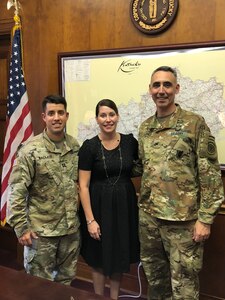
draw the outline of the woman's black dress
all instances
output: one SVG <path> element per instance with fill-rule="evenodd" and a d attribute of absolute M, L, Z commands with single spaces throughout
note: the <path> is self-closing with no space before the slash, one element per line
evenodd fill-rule
<path fill-rule="evenodd" d="M 96 221 L 100 226 L 102 240 L 98 241 L 90 237 L 87 228 L 87 224 L 82 207 L 80 212 L 81 220 L 81 228 L 82 242 L 81 253 L 87 264 L 94 268 L 98 268 L 102 269 L 104 274 L 109 276 L 114 273 L 120 273 L 129 272 L 130 264 L 139 261 L 138 217 L 137 199 L 135 189 L 130 177 L 133 163 L 138 157 L 138 145 L 137 141 L 132 134 L 127 135 L 121 134 L 120 146 L 112 150 L 106 150 L 103 146 L 98 136 L 84 142 L 79 152 L 79 169 L 84 170 L 91 170 L 90 194 L 92 210 Z M 102 158 L 105 157 L 105 164 Z"/>

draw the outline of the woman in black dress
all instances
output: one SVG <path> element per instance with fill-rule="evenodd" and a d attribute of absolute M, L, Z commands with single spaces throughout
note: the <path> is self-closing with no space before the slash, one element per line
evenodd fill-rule
<path fill-rule="evenodd" d="M 138 145 L 137 141 L 132 134 L 126 135 L 116 132 L 119 116 L 117 107 L 113 101 L 108 99 L 103 99 L 96 105 L 96 120 L 100 129 L 100 133 L 91 139 L 84 142 L 79 152 L 79 176 L 80 196 L 82 205 L 81 212 L 81 223 L 82 243 L 81 254 L 87 263 L 92 269 L 94 289 L 96 294 L 103 295 L 106 277 L 110 277 L 110 298 L 117 299 L 118 297 L 122 273 L 129 272 L 130 264 L 139 261 L 138 218 L 138 214 L 137 201 L 135 189 L 131 179 L 134 162 L 138 160 Z"/>

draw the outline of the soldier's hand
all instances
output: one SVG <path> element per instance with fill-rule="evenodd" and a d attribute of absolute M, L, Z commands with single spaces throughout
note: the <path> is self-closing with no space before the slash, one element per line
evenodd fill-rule
<path fill-rule="evenodd" d="M 200 242 L 204 241 L 209 238 L 211 230 L 211 225 L 209 224 L 202 223 L 201 221 L 197 220 L 194 227 L 193 238 L 194 241 L 196 242 Z"/>
<path fill-rule="evenodd" d="M 31 246 L 32 244 L 32 239 L 37 239 L 38 237 L 36 233 L 31 231 L 29 231 L 25 233 L 19 238 L 18 239 L 19 243 L 24 246 Z"/>

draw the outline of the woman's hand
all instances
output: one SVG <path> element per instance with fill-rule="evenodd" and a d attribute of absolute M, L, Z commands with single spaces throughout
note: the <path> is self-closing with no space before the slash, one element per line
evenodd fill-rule
<path fill-rule="evenodd" d="M 93 239 L 100 240 L 101 238 L 101 233 L 99 224 L 94 220 L 91 223 L 87 224 L 88 230 L 88 231 L 90 235 Z"/>

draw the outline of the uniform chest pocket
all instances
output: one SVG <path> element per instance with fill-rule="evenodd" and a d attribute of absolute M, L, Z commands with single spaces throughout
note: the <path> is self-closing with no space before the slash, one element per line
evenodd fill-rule
<path fill-rule="evenodd" d="M 77 181 L 78 177 L 78 158 L 76 155 L 75 157 L 71 157 L 68 159 L 64 160 L 61 164 L 63 168 L 62 169 L 68 179 L 69 178 L 73 180 L 73 181 Z"/>
<path fill-rule="evenodd" d="M 36 168 L 36 173 L 38 176 L 39 177 L 51 177 L 51 172 L 49 172 L 49 170 L 47 166 L 47 163 L 37 163 Z"/>
<path fill-rule="evenodd" d="M 36 166 L 36 178 L 35 183 L 40 187 L 42 191 L 48 190 L 54 183 L 54 173 L 49 165 L 49 160 L 48 163 L 43 161 L 39 161 Z"/>
<path fill-rule="evenodd" d="M 183 162 L 181 163 L 187 164 L 192 160 L 193 152 L 194 154 L 192 144 L 190 137 L 185 139 L 180 138 L 175 141 L 171 142 L 169 151 L 168 150 L 167 156 L 168 160 L 180 160 Z"/>

